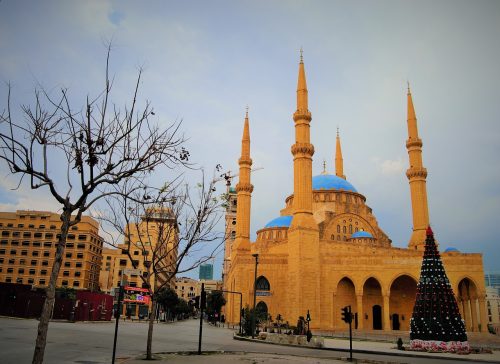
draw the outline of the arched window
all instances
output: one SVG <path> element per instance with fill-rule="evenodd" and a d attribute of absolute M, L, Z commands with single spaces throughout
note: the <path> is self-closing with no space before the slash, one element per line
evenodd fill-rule
<path fill-rule="evenodd" d="M 337 240 L 341 241 L 340 240 L 340 235 L 337 235 Z"/>
<path fill-rule="evenodd" d="M 346 226 L 343 226 L 343 232 L 345 235 L 346 231 Z"/>
<path fill-rule="evenodd" d="M 343 241 L 346 241 L 346 236 L 343 236 Z"/>
<path fill-rule="evenodd" d="M 335 236 L 333 233 L 331 236 L 331 240 L 335 240 Z"/>
<path fill-rule="evenodd" d="M 337 233 L 340 233 L 340 225 L 337 225 Z"/>
<path fill-rule="evenodd" d="M 352 224 L 350 224 L 349 227 L 349 232 L 351 235 L 353 231 L 352 228 Z"/>
<path fill-rule="evenodd" d="M 270 291 L 270 286 L 269 281 L 263 276 L 261 276 L 257 279 L 256 284 L 256 290 L 261 291 Z"/>
<path fill-rule="evenodd" d="M 355 232 L 358 232 L 359 229 L 356 227 L 355 230 Z"/>

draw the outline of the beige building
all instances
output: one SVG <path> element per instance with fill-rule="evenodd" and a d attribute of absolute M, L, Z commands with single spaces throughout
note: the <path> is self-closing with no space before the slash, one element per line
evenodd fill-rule
<path fill-rule="evenodd" d="M 152 287 L 162 287 L 167 280 L 177 261 L 177 228 L 175 220 L 169 211 L 156 210 L 153 214 L 143 217 L 139 224 L 130 224 L 127 228 L 128 233 L 123 244 L 119 244 L 117 248 L 104 248 L 102 252 L 103 260 L 100 282 L 101 291 L 110 292 L 113 287 L 117 287 L 123 282 L 130 287 L 147 288 L 148 283 Z M 152 273 L 148 278 L 148 269 L 153 261 L 160 272 L 155 283 L 155 277 Z M 173 286 L 173 281 L 167 286 Z M 133 258 L 129 258 L 128 251 Z M 143 283 L 145 278 L 147 283 Z"/>
<path fill-rule="evenodd" d="M 201 289 L 201 285 L 200 281 L 190 278 L 185 277 L 175 278 L 175 291 L 178 297 L 184 299 L 185 301 L 189 301 L 195 297 L 200 295 Z"/>
<path fill-rule="evenodd" d="M 498 294 L 498 289 L 495 287 L 486 287 L 486 307 L 488 319 L 488 324 L 490 324 L 498 335 L 500 331 L 500 298 Z"/>
<path fill-rule="evenodd" d="M 58 214 L 42 211 L 19 210 L 15 212 L 0 212 L 0 281 L 5 282 L 28 284 L 42 287 L 48 284 L 55 256 L 56 248 L 62 223 Z M 101 267 L 101 263 L 103 240 L 99 235 L 99 224 L 92 218 L 83 215 L 81 222 L 70 228 L 59 275 L 56 286 L 97 291 L 99 287 L 99 275 Z"/>
<path fill-rule="evenodd" d="M 297 109 L 293 115 L 295 130 L 295 142 L 292 147 L 294 177 L 292 194 L 287 197 L 278 217 L 257 231 L 256 242 L 250 242 L 250 208 L 253 189 L 251 174 L 250 134 L 248 112 L 245 118 L 239 166 L 239 181 L 236 186 L 237 202 L 235 241 L 229 244 L 230 265 L 225 271 L 224 280 L 226 289 L 243 293 L 243 304 L 252 307 L 254 294 L 257 298 L 257 308 L 275 317 L 279 314 L 293 325 L 309 312 L 312 319 L 310 323 L 311 329 L 327 331 L 347 329 L 348 325 L 341 320 L 341 308 L 350 305 L 355 316 L 354 328 L 358 330 L 408 330 L 413 308 L 425 244 L 425 231 L 430 222 L 427 200 L 426 185 L 427 171 L 422 162 L 422 140 L 419 135 L 412 97 L 408 89 L 407 147 L 409 158 L 409 167 L 406 173 L 409 182 L 413 221 L 413 230 L 409 232 L 408 248 L 395 248 L 387 233 L 379 226 L 366 197 L 350 183 L 344 173 L 340 139 L 337 133 L 334 173 L 328 173 L 326 167 L 320 174 L 313 176 L 312 159 L 315 149 L 310 139 L 311 114 L 308 108 L 308 94 L 304 64 L 301 58 L 297 89 Z M 468 331 L 485 331 L 487 323 L 482 255 L 478 253 L 465 254 L 453 249 L 440 254 Z M 235 323 L 239 321 L 239 298 L 229 294 L 225 312 L 229 321 Z"/>

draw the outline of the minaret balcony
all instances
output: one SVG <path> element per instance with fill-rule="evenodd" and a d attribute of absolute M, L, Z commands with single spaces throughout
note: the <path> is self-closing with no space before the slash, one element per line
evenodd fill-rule
<path fill-rule="evenodd" d="M 410 179 L 417 177 L 425 179 L 427 176 L 427 172 L 426 168 L 416 168 L 412 167 L 414 168 L 409 168 L 406 173 L 406 174 L 409 180 Z"/>
<path fill-rule="evenodd" d="M 236 191 L 239 192 L 245 192 L 252 193 L 253 191 L 254 186 L 252 184 L 248 183 L 243 183 L 241 182 L 236 185 Z"/>
<path fill-rule="evenodd" d="M 306 156 L 310 156 L 314 155 L 314 146 L 310 143 L 295 143 L 291 148 L 291 152 L 293 156 L 301 155 Z"/>
<path fill-rule="evenodd" d="M 295 122 L 303 120 L 310 122 L 312 119 L 311 112 L 310 114 L 309 110 L 297 110 L 293 115 L 293 119 Z"/>
<path fill-rule="evenodd" d="M 411 138 L 406 141 L 406 148 L 408 149 L 416 147 L 421 148 L 423 144 L 421 139 L 419 138 Z"/>

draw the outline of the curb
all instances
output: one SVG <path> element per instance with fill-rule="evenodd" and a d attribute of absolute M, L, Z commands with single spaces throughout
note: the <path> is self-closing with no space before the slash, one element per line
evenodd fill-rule
<path fill-rule="evenodd" d="M 459 357 L 444 357 L 437 355 L 433 353 L 427 353 L 430 355 L 421 355 L 409 353 L 389 352 L 376 351 L 372 350 L 357 349 L 353 349 L 352 352 L 355 353 L 377 355 L 386 355 L 402 357 L 408 357 L 426 359 L 435 359 L 457 361 L 466 361 L 470 362 L 473 361 L 485 363 L 498 363 L 498 360 L 491 360 L 475 358 Z M 319 350 L 341 352 L 345 352 L 349 353 L 349 349 L 337 348 L 323 348 L 307 346 L 295 345 L 291 344 L 287 345 L 278 343 L 268 342 L 261 340 L 243 337 L 233 334 L 233 340 L 247 341 L 251 342 L 262 343 L 270 345 L 287 346 L 309 349 L 314 349 Z M 468 355 L 474 355 L 473 353 Z"/>

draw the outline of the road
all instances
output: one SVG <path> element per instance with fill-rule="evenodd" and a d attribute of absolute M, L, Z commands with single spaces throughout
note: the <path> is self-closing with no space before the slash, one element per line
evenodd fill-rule
<path fill-rule="evenodd" d="M 114 323 L 79 323 L 51 322 L 49 326 L 48 339 L 44 362 L 52 364 L 73 363 L 84 364 L 111 363 L 114 328 Z M 331 351 L 273 345 L 233 340 L 232 337 L 233 331 L 204 324 L 202 350 L 211 351 L 238 351 L 262 353 L 284 354 L 322 358 L 336 358 L 345 357 L 346 353 Z M 16 364 L 31 363 L 38 321 L 20 319 L 0 318 L 0 364 Z M 181 322 L 155 325 L 153 340 L 153 352 L 196 351 L 198 347 L 198 336 L 199 320 L 188 320 Z M 147 325 L 143 323 L 121 321 L 117 347 L 117 363 L 125 359 L 138 356 L 145 353 L 147 333 Z M 444 363 L 449 364 L 454 361 L 380 355 L 360 354 L 355 353 L 354 358 L 366 358 L 401 363 Z"/>

